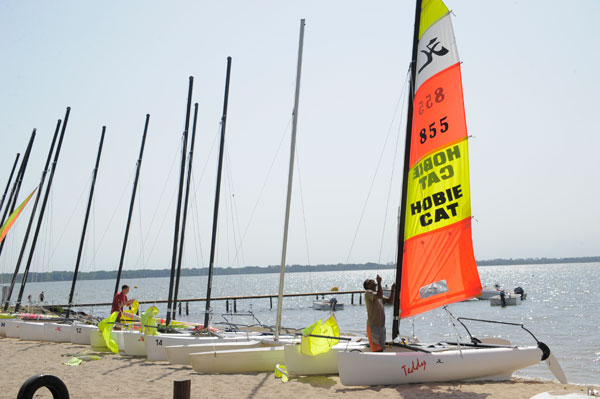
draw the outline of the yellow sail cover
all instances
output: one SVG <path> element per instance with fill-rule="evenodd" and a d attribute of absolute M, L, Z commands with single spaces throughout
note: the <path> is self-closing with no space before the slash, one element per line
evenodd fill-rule
<path fill-rule="evenodd" d="M 324 322 L 320 319 L 302 331 L 301 346 L 301 353 L 306 355 L 315 356 L 330 350 L 332 346 L 338 343 L 338 340 L 329 338 L 317 337 L 313 337 L 309 335 L 317 335 L 329 337 L 339 337 L 339 327 L 333 315 Z"/>

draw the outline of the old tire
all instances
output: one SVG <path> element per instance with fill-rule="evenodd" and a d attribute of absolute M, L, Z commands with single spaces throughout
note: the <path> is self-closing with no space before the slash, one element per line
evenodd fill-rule
<path fill-rule="evenodd" d="M 21 387 L 17 395 L 17 399 L 32 399 L 36 391 L 41 388 L 46 387 L 51 392 L 54 399 L 69 399 L 69 393 L 65 383 L 57 377 L 53 375 L 38 374 L 40 375 L 35 375 L 27 379 Z"/>

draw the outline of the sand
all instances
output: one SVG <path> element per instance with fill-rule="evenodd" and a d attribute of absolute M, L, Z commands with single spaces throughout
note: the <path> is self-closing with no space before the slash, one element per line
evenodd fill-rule
<path fill-rule="evenodd" d="M 99 360 L 87 361 L 76 367 L 61 364 L 71 359 L 69 355 L 89 350 L 89 346 L 66 343 L 54 343 L 27 341 L 9 338 L 0 338 L 0 398 L 15 398 L 23 382 L 34 374 L 51 374 L 60 378 L 68 388 L 71 398 L 172 398 L 174 381 L 191 379 L 191 398 L 265 398 L 280 399 L 303 398 L 425 398 L 511 399 L 530 398 L 539 393 L 551 391 L 571 392 L 576 391 L 586 393 L 586 387 L 533 380 L 513 379 L 506 382 L 487 382 L 420 384 L 383 387 L 347 387 L 341 384 L 338 376 L 329 376 L 292 378 L 286 384 L 275 378 L 273 373 L 263 373 L 236 375 L 200 375 L 188 366 L 175 366 L 165 362 L 150 362 L 143 358 L 127 357 L 108 353 Z M 52 398 L 50 392 L 42 388 L 36 398 Z"/>

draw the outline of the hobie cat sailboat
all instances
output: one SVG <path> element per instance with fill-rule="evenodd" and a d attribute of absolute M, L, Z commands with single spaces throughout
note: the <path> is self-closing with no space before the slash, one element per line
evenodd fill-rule
<path fill-rule="evenodd" d="M 482 290 L 473 252 L 472 239 L 467 136 L 459 59 L 448 9 L 441 0 L 417 0 L 411 68 L 411 79 L 401 212 L 396 286 L 402 287 L 395 301 L 393 335 L 394 339 L 399 335 L 398 320 L 415 315 L 478 295 Z M 548 347 L 532 335 L 538 345 L 516 347 L 505 340 L 481 340 L 471 337 L 471 343 L 441 343 L 432 345 L 398 344 L 381 353 L 338 352 L 340 381 L 346 385 L 379 385 L 483 379 L 493 380 L 510 378 L 514 370 L 531 366 L 545 359 L 554 375 L 564 384 L 567 380 Z"/>

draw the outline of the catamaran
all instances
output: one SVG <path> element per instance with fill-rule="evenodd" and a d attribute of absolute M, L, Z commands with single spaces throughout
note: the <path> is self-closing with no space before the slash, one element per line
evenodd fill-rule
<path fill-rule="evenodd" d="M 393 343 L 386 352 L 338 352 L 339 375 L 343 385 L 379 385 L 483 379 L 487 380 L 508 379 L 515 370 L 531 366 L 545 360 L 556 378 L 563 383 L 567 382 L 564 373 L 547 346 L 532 335 L 537 345 L 517 346 L 505 340 L 474 338 L 469 331 L 470 342 L 445 342 L 434 344 L 407 343 L 399 338 L 399 320 L 477 296 L 482 290 L 473 251 L 472 238 L 467 135 L 459 60 L 448 8 L 441 0 L 417 0 L 411 67 L 411 87 L 409 101 L 401 211 L 400 218 L 396 286 L 401 288 L 394 306 Z M 475 319 L 457 319 L 461 322 Z"/>

